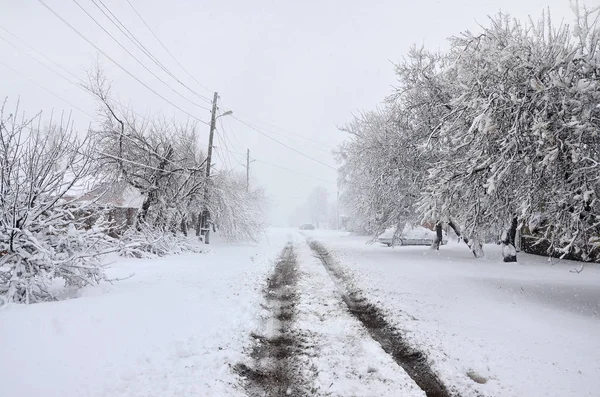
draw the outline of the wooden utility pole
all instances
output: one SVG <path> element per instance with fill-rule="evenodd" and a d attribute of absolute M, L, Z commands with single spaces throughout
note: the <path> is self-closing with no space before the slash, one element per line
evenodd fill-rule
<path fill-rule="evenodd" d="M 250 151 L 251 150 L 247 149 L 246 168 L 246 182 L 247 194 L 249 191 L 249 177 L 250 167 L 249 169 L 250 163 Z"/>
<path fill-rule="evenodd" d="M 218 94 L 216 91 L 213 98 L 211 116 L 209 140 L 207 153 L 206 172 L 206 181 L 204 195 L 204 210 L 202 216 L 202 230 L 205 244 L 209 244 L 210 229 L 211 225 L 210 212 L 208 208 L 210 177 L 214 133 L 216 126 L 216 116 L 217 108 Z"/>

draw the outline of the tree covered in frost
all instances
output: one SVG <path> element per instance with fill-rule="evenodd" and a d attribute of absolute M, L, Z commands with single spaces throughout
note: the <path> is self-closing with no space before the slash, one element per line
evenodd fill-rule
<path fill-rule="evenodd" d="M 405 61 L 396 66 L 398 86 L 383 106 L 376 111 L 363 113 L 342 128 L 349 134 L 349 139 L 341 145 L 337 154 L 339 160 L 342 164 L 340 168 L 340 180 L 344 210 L 350 217 L 353 224 L 362 225 L 369 233 L 378 233 L 389 227 L 396 227 L 400 232 L 406 223 L 416 223 L 419 219 L 415 205 L 425 182 L 427 167 L 441 155 L 435 146 L 426 144 L 437 138 L 431 134 L 438 128 L 442 119 L 451 110 L 448 104 L 450 97 L 448 84 L 440 73 L 447 61 L 443 54 L 431 53 L 421 48 L 414 47 L 409 53 Z"/>
<path fill-rule="evenodd" d="M 593 10 L 575 6 L 576 22 L 572 32 L 574 41 L 564 45 L 569 49 L 561 51 L 555 50 L 556 55 L 553 63 L 550 59 L 533 82 L 540 103 L 532 115 L 537 140 L 535 150 L 536 160 L 530 168 L 533 181 L 531 188 L 539 193 L 527 201 L 523 213 L 531 228 L 537 228 L 551 242 L 551 247 L 564 254 L 574 253 L 587 260 L 600 260 L 600 63 L 600 7 Z M 548 47 L 553 48 L 556 38 L 548 35 Z"/>
<path fill-rule="evenodd" d="M 149 225 L 167 229 L 175 229 L 184 219 L 186 214 L 199 206 L 197 202 L 205 187 L 205 157 L 196 139 L 197 133 L 195 124 L 178 125 L 161 119 L 146 120 L 138 116 L 129 109 L 123 108 L 109 98 L 110 85 L 98 66 L 90 76 L 89 90 L 98 98 L 100 106 L 101 123 L 94 131 L 97 162 L 101 164 L 104 171 L 104 178 L 111 182 L 122 180 L 138 190 L 143 195 L 143 202 L 137 216 L 136 227 L 140 228 Z"/>
<path fill-rule="evenodd" d="M 414 153 L 407 152 L 402 140 L 398 139 L 402 133 L 392 119 L 388 108 L 377 111 L 365 113 L 343 128 L 351 138 L 340 146 L 337 156 L 344 162 L 340 168 L 341 199 L 345 213 L 350 217 L 350 223 L 369 233 L 376 233 L 411 219 L 413 198 L 409 195 L 416 193 L 411 188 L 417 175 L 411 175 L 411 167 L 406 167 L 407 163 L 415 161 Z"/>
<path fill-rule="evenodd" d="M 52 119 L 47 127 L 41 127 L 41 115 L 29 119 L 19 115 L 18 107 L 10 114 L 5 101 L 0 110 L 0 298 L 4 303 L 17 302 L 32 303 L 53 298 L 52 283 L 60 279 L 66 286 L 79 287 L 98 282 L 104 277 L 99 257 L 112 242 L 107 237 L 101 215 L 96 212 L 92 223 L 88 224 L 90 212 L 88 205 L 73 200 L 69 195 L 91 172 L 93 165 L 91 161 L 91 148 L 89 137 L 80 138 L 71 130 L 70 121 L 62 118 L 57 124 Z"/>
<path fill-rule="evenodd" d="M 128 108 L 124 108 L 110 99 L 110 85 L 100 67 L 96 67 L 90 75 L 88 88 L 97 98 L 100 106 L 101 124 L 95 131 L 97 161 L 103 165 L 104 178 L 110 181 L 124 181 L 138 190 L 143 197 L 143 203 L 138 213 L 135 227 L 139 230 L 146 228 L 160 229 L 167 233 L 181 232 L 186 236 L 190 227 L 196 229 L 196 235 L 200 232 L 201 213 L 207 208 L 212 214 L 213 228 L 221 230 L 225 236 L 231 239 L 255 239 L 261 234 L 263 226 L 262 197 L 261 191 L 247 192 L 244 184 L 229 172 L 214 171 L 209 180 L 206 176 L 206 156 L 203 149 L 204 144 L 198 141 L 198 127 L 196 123 L 177 124 L 160 118 L 146 119 L 138 116 Z M 144 230 L 141 236 L 156 235 L 156 231 Z"/>
<path fill-rule="evenodd" d="M 209 209 L 214 220 L 215 229 L 223 236 L 230 240 L 236 240 L 257 241 L 262 236 L 265 226 L 266 197 L 262 188 L 247 191 L 246 176 L 233 174 L 229 172 L 218 171 L 210 183 L 210 194 Z"/>
<path fill-rule="evenodd" d="M 415 212 L 425 221 L 437 224 L 447 222 L 461 234 L 476 256 L 483 256 L 482 243 L 491 233 L 502 241 L 505 261 L 516 261 L 515 240 L 516 230 L 525 226 L 538 237 L 549 240 L 553 252 L 576 253 L 586 259 L 598 259 L 599 220 L 598 197 L 600 106 L 598 9 L 591 11 L 574 6 L 577 21 L 573 30 L 565 26 L 554 28 L 548 14 L 536 23 L 522 24 L 502 14 L 490 19 L 490 25 L 477 34 L 466 32 L 450 39 L 451 48 L 446 54 L 432 54 L 413 48 L 407 60 L 397 66 L 399 86 L 388 100 L 384 112 L 367 113 L 348 124 L 349 141 L 340 148 L 341 176 L 346 202 L 363 221 L 376 225 L 372 231 L 403 222 Z"/>

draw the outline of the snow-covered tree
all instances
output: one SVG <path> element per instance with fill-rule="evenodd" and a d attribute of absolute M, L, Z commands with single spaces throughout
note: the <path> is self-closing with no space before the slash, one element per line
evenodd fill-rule
<path fill-rule="evenodd" d="M 29 119 L 19 116 L 18 104 L 13 113 L 8 113 L 5 101 L 0 110 L 0 299 L 5 302 L 33 303 L 53 298 L 52 283 L 61 279 L 66 286 L 79 287 L 98 282 L 104 277 L 100 257 L 112 242 L 106 235 L 100 209 L 91 210 L 89 206 L 70 197 L 70 192 L 92 174 L 91 142 L 89 136 L 81 139 L 71 130 L 70 119 L 61 117 L 57 125 L 52 119 L 48 126 L 41 128 L 41 115 Z"/>
<path fill-rule="evenodd" d="M 407 222 L 414 223 L 418 221 L 415 204 L 418 199 L 425 180 L 427 166 L 439 156 L 434 146 L 427 144 L 437 138 L 433 133 L 446 113 L 450 113 L 448 85 L 439 75 L 439 70 L 444 67 L 446 60 L 443 55 L 431 53 L 415 47 L 410 52 L 406 60 L 396 66 L 398 86 L 383 106 L 376 111 L 363 113 L 342 129 L 349 134 L 349 140 L 341 146 L 337 155 L 340 162 L 340 182 L 342 190 L 342 203 L 345 212 L 368 232 L 376 234 L 389 227 L 395 227 L 401 231 Z"/>
<path fill-rule="evenodd" d="M 567 26 L 553 27 L 548 13 L 539 22 L 523 24 L 502 14 L 490 19 L 490 25 L 477 34 L 468 32 L 450 39 L 452 49 L 443 55 L 413 48 L 405 61 L 397 65 L 398 87 L 379 110 L 362 114 L 344 128 L 350 135 L 339 151 L 342 202 L 347 213 L 373 233 L 411 219 L 433 222 L 441 232 L 441 222 L 447 222 L 467 243 L 476 256 L 483 256 L 482 243 L 492 238 L 502 243 L 505 261 L 516 261 L 515 238 L 517 229 L 525 226 L 539 238 L 550 241 L 551 253 L 574 253 L 587 260 L 599 260 L 600 221 L 598 205 L 599 129 L 599 9 L 588 10 L 575 4 L 576 25 L 571 31 Z"/>
<path fill-rule="evenodd" d="M 501 237 L 505 261 L 516 261 L 514 238 L 517 224 L 540 218 L 539 213 L 543 212 L 545 236 L 566 253 L 576 246 L 585 247 L 594 231 L 593 211 L 589 205 L 594 195 L 591 170 L 596 165 L 588 160 L 597 156 L 598 143 L 594 136 L 594 115 L 598 92 L 597 73 L 589 62 L 593 60 L 585 54 L 585 47 L 571 45 L 568 28 L 553 29 L 548 16 L 537 23 L 524 26 L 504 15 L 498 15 L 480 35 L 468 33 L 452 39 L 452 67 L 446 72 L 452 74 L 456 89 L 450 106 L 461 111 L 443 121 L 438 144 L 449 153 L 431 168 L 425 198 L 428 205 L 461 222 L 476 256 L 480 250 L 480 234 L 485 230 L 504 230 Z"/>
<path fill-rule="evenodd" d="M 264 222 L 262 190 L 248 192 L 237 176 L 227 172 L 214 172 L 208 180 L 205 173 L 206 157 L 198 138 L 196 123 L 179 124 L 159 119 L 144 119 L 113 101 L 109 98 L 110 86 L 103 74 L 102 68 L 97 67 L 91 74 L 88 89 L 98 97 L 102 119 L 101 126 L 95 130 L 97 159 L 103 166 L 106 179 L 114 181 L 124 181 L 140 191 L 145 199 L 138 213 L 136 228 L 145 236 L 153 236 L 157 231 L 140 230 L 144 228 L 156 228 L 168 233 L 175 233 L 179 230 L 185 235 L 191 225 L 199 236 L 201 214 L 208 207 L 212 215 L 212 227 L 219 230 L 229 239 L 255 239 L 262 233 Z"/>
<path fill-rule="evenodd" d="M 532 158 L 529 171 L 532 176 L 531 190 L 537 192 L 523 205 L 523 212 L 530 229 L 537 229 L 542 236 L 550 242 L 550 250 L 565 255 L 570 253 L 587 260 L 600 261 L 600 155 L 600 28 L 599 24 L 600 8 L 588 9 L 575 3 L 573 7 L 576 21 L 571 32 L 575 40 L 567 45 L 567 38 L 561 39 L 566 49 L 553 51 L 553 59 L 549 59 L 531 83 L 537 93 L 539 105 L 532 110 L 532 131 L 535 135 L 535 154 Z M 556 37 L 547 32 L 547 51 L 555 46 Z"/>
<path fill-rule="evenodd" d="M 230 240 L 237 240 L 256 241 L 262 236 L 265 226 L 266 198 L 262 188 L 247 191 L 245 175 L 233 175 L 229 172 L 217 172 L 211 183 L 209 207 L 216 228 L 220 235 Z"/>

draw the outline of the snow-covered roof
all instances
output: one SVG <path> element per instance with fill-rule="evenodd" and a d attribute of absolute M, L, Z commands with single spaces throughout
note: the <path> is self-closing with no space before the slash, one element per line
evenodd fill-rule
<path fill-rule="evenodd" d="M 123 181 L 120 182 L 106 183 L 99 185 L 90 191 L 81 196 L 78 200 L 81 201 L 93 201 L 98 204 L 126 208 L 141 208 L 144 198 L 140 191 L 134 187 Z"/>

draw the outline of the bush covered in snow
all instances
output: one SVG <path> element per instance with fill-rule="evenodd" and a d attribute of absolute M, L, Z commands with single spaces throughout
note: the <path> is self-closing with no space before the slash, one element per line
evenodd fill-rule
<path fill-rule="evenodd" d="M 124 257 L 145 258 L 159 257 L 187 252 L 201 252 L 201 248 L 197 242 L 180 233 L 174 233 L 170 231 L 151 227 L 146 224 L 137 228 L 130 228 L 121 236 L 119 254 Z"/>
<path fill-rule="evenodd" d="M 69 121 L 64 121 L 59 125 L 51 123 L 47 128 L 41 129 L 39 115 L 30 119 L 17 119 L 18 105 L 14 113 L 7 114 L 6 101 L 0 110 L 0 297 L 4 303 L 17 302 L 30 303 L 52 299 L 51 283 L 58 279 L 68 286 L 79 287 L 97 282 L 104 277 L 99 256 L 114 242 L 105 233 L 105 224 L 97 213 L 94 225 L 86 225 L 87 206 L 66 196 L 92 169 L 89 140 L 79 140 L 71 130 Z"/>

